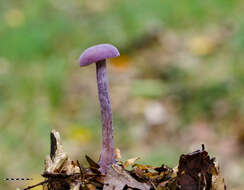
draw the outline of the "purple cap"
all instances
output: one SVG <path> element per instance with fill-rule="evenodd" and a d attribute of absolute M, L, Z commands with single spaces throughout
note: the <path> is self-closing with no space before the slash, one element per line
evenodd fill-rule
<path fill-rule="evenodd" d="M 107 59 L 107 58 L 111 58 L 115 57 L 120 56 L 120 54 L 117 48 L 110 44 L 100 44 L 91 47 L 85 50 L 81 55 L 79 61 L 80 66 L 86 66 L 95 62 L 96 62 Z"/>

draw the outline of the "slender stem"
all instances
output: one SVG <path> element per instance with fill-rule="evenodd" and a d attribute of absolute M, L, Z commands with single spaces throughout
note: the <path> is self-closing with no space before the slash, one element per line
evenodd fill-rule
<path fill-rule="evenodd" d="M 114 147 L 113 142 L 113 128 L 112 115 L 112 111 L 109 94 L 108 87 L 108 83 L 106 69 L 106 60 L 103 60 L 96 63 L 97 78 L 97 82 L 99 98 L 101 110 L 102 122 L 102 147 L 99 164 L 102 173 L 106 173 L 106 169 L 114 163 L 115 163 Z"/>

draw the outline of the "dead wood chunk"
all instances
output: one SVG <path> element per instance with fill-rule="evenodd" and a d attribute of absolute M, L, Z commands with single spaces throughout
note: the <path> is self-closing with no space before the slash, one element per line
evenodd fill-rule
<path fill-rule="evenodd" d="M 178 184 L 181 188 L 183 190 L 210 190 L 212 186 L 212 173 L 214 166 L 214 158 L 212 159 L 211 160 L 207 152 L 203 149 L 204 150 L 199 150 L 185 155 L 181 155 L 178 168 L 177 179 Z"/>
<path fill-rule="evenodd" d="M 113 167 L 108 168 L 107 173 L 104 180 L 104 185 L 103 190 L 115 190 L 132 189 L 149 190 L 150 188 L 150 186 L 145 183 L 141 183 L 137 181 L 125 170 L 120 166 L 115 164 L 111 166 Z"/>

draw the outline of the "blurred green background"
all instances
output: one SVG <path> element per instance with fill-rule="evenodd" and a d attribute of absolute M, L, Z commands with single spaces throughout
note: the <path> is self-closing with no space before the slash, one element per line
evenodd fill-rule
<path fill-rule="evenodd" d="M 120 148 L 123 160 L 133 157 L 141 157 L 139 162 L 158 166 L 164 163 L 172 167 L 176 166 L 180 155 L 199 148 L 203 142 L 211 155 L 217 158 L 229 189 L 235 190 L 243 189 L 244 165 L 244 68 L 243 64 L 244 56 L 244 0 L 184 0 L 180 1 L 164 0 L 59 0 L 43 0 L 39 1 L 21 0 L 0 1 L 0 147 L 0 177 L 34 177 L 33 184 L 43 180 L 40 176 L 43 170 L 45 157 L 49 152 L 49 134 L 51 129 L 57 129 L 61 134 L 64 147 L 73 160 L 77 159 L 85 164 L 84 157 L 86 153 L 96 161 L 99 156 L 101 135 L 100 112 L 96 86 L 95 66 L 80 68 L 77 60 L 85 48 L 100 43 L 111 43 L 120 49 L 121 57 L 109 61 L 108 69 L 115 130 L 115 146 Z M 10 189 L 23 188 L 28 182 L 8 182 L 0 181 L 0 189 Z"/>

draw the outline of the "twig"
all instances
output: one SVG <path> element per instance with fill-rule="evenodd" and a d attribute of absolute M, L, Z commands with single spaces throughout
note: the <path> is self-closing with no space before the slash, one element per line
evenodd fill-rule
<path fill-rule="evenodd" d="M 33 189 L 31 188 L 33 188 L 44 184 L 48 182 L 50 180 L 46 180 L 44 181 L 39 183 L 32 186 L 29 186 L 23 190 Z"/>

